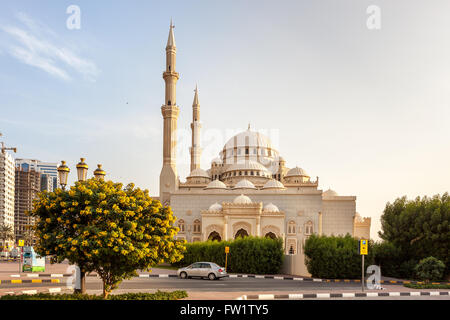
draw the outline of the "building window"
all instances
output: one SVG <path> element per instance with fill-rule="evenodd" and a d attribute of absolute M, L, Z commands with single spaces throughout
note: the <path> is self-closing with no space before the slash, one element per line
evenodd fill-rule
<path fill-rule="evenodd" d="M 193 229 L 193 233 L 201 233 L 201 222 L 199 220 L 195 220 L 194 222 Z"/>
<path fill-rule="evenodd" d="M 312 221 L 308 221 L 305 225 L 305 235 L 309 235 L 313 234 L 313 225 Z"/>
<path fill-rule="evenodd" d="M 180 228 L 180 232 L 185 232 L 185 224 L 184 220 L 179 220 L 178 225 L 179 230 Z"/>
<path fill-rule="evenodd" d="M 288 224 L 288 234 L 296 234 L 296 223 L 294 221 L 290 221 Z"/>
<path fill-rule="evenodd" d="M 246 148 L 245 150 L 245 154 L 248 155 L 249 153 L 249 148 Z"/>

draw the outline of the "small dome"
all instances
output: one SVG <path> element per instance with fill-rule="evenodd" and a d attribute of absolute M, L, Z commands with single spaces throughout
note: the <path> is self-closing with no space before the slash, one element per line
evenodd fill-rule
<path fill-rule="evenodd" d="M 234 189 L 256 189 L 256 188 L 253 183 L 246 179 L 242 179 L 235 185 Z"/>
<path fill-rule="evenodd" d="M 200 168 L 196 168 L 198 169 L 194 169 L 190 174 L 189 177 L 205 177 L 210 178 L 209 174 L 204 170 Z"/>
<path fill-rule="evenodd" d="M 277 206 L 272 203 L 270 203 L 265 206 L 264 206 L 263 210 L 266 212 L 280 212 L 280 211 Z"/>
<path fill-rule="evenodd" d="M 205 188 L 206 189 L 227 189 L 227 186 L 221 181 L 216 179 L 216 180 L 211 181 Z"/>
<path fill-rule="evenodd" d="M 323 198 L 332 197 L 338 196 L 338 193 L 333 190 L 329 189 L 327 191 L 323 192 L 322 196 Z"/>
<path fill-rule="evenodd" d="M 217 203 L 212 204 L 209 208 L 208 210 L 210 211 L 217 212 L 222 210 L 222 205 L 216 202 Z"/>
<path fill-rule="evenodd" d="M 285 188 L 283 184 L 279 181 L 274 179 L 272 179 L 265 183 L 262 189 L 283 189 Z"/>
<path fill-rule="evenodd" d="M 309 176 L 304 169 L 297 167 L 291 169 L 287 172 L 286 177 L 295 176 L 305 176 L 309 177 Z"/>
<path fill-rule="evenodd" d="M 240 196 L 236 197 L 233 201 L 234 204 L 251 204 L 252 202 L 250 198 L 242 194 Z"/>
<path fill-rule="evenodd" d="M 221 164 L 224 162 L 218 157 L 214 158 L 211 162 L 212 163 Z"/>

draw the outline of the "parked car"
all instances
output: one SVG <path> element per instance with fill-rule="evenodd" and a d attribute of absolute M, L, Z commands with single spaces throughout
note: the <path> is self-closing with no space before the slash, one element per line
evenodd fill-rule
<path fill-rule="evenodd" d="M 181 279 L 185 279 L 191 277 L 196 277 L 207 278 L 211 280 L 215 280 L 224 277 L 228 276 L 225 270 L 225 268 L 221 267 L 214 263 L 210 262 L 196 262 L 186 267 L 178 269 L 177 274 Z"/>

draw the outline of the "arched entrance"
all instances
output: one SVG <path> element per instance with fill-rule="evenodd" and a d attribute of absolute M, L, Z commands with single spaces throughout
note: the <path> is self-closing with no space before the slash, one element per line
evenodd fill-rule
<path fill-rule="evenodd" d="M 241 237 L 243 238 L 249 236 L 246 230 L 242 228 L 240 229 L 236 232 L 235 239 L 239 238 L 237 237 Z"/>
<path fill-rule="evenodd" d="M 267 232 L 265 236 L 266 238 L 277 239 L 277 236 L 272 232 Z"/>
<path fill-rule="evenodd" d="M 221 241 L 221 238 L 218 232 L 214 231 L 210 233 L 208 237 L 208 240 L 215 241 Z"/>

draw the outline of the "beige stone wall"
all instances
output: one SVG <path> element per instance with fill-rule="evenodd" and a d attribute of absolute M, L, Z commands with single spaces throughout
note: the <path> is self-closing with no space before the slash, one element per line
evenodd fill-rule
<path fill-rule="evenodd" d="M 323 235 L 344 235 L 348 233 L 353 236 L 353 221 L 356 211 L 356 197 L 334 197 L 334 200 L 323 200 L 323 218 L 322 216 L 323 223 Z"/>

